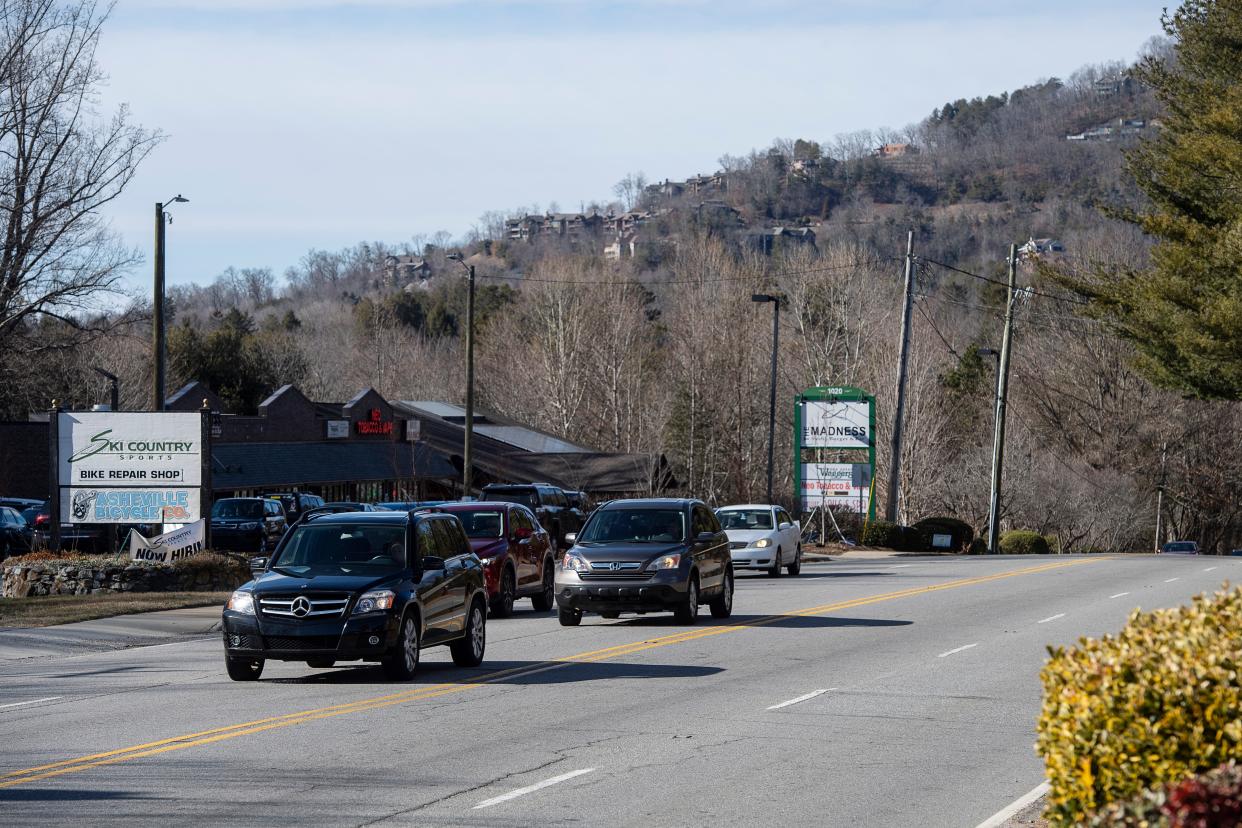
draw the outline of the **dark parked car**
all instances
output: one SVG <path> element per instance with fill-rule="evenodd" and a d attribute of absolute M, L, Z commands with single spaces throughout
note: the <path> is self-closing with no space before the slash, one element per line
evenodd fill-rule
<path fill-rule="evenodd" d="M 33 529 L 15 508 L 0 506 L 0 560 L 30 551 L 33 544 Z"/>
<path fill-rule="evenodd" d="M 132 528 L 143 534 L 148 534 L 152 527 L 145 525 L 90 523 L 73 523 L 61 522 L 59 551 L 87 552 L 96 554 L 109 552 L 125 543 Z M 29 510 L 23 515 L 33 530 L 33 546 L 37 549 L 48 549 L 52 546 L 50 501 L 44 501 L 31 516 Z"/>
<path fill-rule="evenodd" d="M 266 660 L 304 661 L 313 668 L 331 667 L 338 661 L 380 661 L 389 677 L 406 680 L 415 676 L 421 648 L 447 644 L 457 665 L 474 666 L 482 662 L 485 647 L 486 591 L 483 571 L 458 520 L 449 514 L 378 512 L 312 515 L 291 529 L 261 573 L 234 592 L 222 616 L 228 675 L 236 681 L 259 679 Z"/>
<path fill-rule="evenodd" d="M 535 611 L 545 612 L 552 609 L 555 571 L 555 560 L 550 536 L 539 524 L 534 515 L 528 508 L 517 504 L 498 502 L 469 502 L 443 505 L 439 510 L 456 516 L 462 524 L 473 550 L 484 566 L 491 613 L 495 617 L 507 617 L 512 613 L 514 600 L 530 596 Z"/>
<path fill-rule="evenodd" d="M 214 502 L 211 514 L 211 542 L 214 549 L 248 552 L 265 555 L 276 546 L 288 527 L 288 520 L 279 500 L 256 497 L 242 498 L 224 498 Z"/>
<path fill-rule="evenodd" d="M 1196 541 L 1171 541 L 1164 544 L 1161 550 L 1162 554 L 1181 554 L 1196 555 L 1200 554 L 1200 550 Z"/>
<path fill-rule="evenodd" d="M 41 499 L 6 497 L 0 497 L 0 507 L 8 507 L 14 509 L 20 513 L 32 508 L 37 509 L 43 505 L 45 501 Z"/>
<path fill-rule="evenodd" d="M 642 613 L 672 610 L 680 623 L 694 623 L 701 601 L 709 604 L 713 617 L 726 618 L 731 615 L 734 585 L 729 542 L 715 515 L 700 501 L 679 499 L 615 500 L 597 508 L 563 559 L 555 580 L 559 622 L 566 627 L 579 625 L 584 611 L 594 611 L 609 619 L 628 611 Z"/>
<path fill-rule="evenodd" d="M 592 499 L 584 491 L 565 490 L 565 494 L 568 502 L 571 507 L 577 509 L 584 516 L 588 516 L 597 507 Z"/>
<path fill-rule="evenodd" d="M 296 522 L 304 510 L 325 505 L 324 497 L 300 492 L 293 493 L 270 493 L 262 495 L 263 497 L 277 500 L 282 504 L 286 516 L 289 523 Z"/>
<path fill-rule="evenodd" d="M 559 548 L 566 548 L 570 545 L 566 538 L 568 534 L 577 533 L 583 525 L 585 517 L 582 511 L 572 506 L 563 490 L 550 484 L 489 484 L 482 488 L 482 500 L 516 503 L 531 509 L 540 523 L 552 536 Z"/>

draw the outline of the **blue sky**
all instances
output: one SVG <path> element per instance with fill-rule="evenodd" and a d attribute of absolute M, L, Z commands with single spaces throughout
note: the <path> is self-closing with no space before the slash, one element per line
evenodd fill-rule
<path fill-rule="evenodd" d="M 563 209 L 610 198 L 612 185 L 632 170 L 653 180 L 712 171 L 721 154 L 744 154 L 777 138 L 829 139 L 840 132 L 912 123 L 949 99 L 1004 91 L 1051 76 L 1065 77 L 1084 63 L 1131 58 L 1158 27 L 1163 0 L 1087 0 L 918 2 L 914 0 L 614 0 L 119 0 L 100 47 L 99 60 L 109 77 L 103 104 L 129 103 L 136 121 L 169 134 L 108 215 L 129 245 L 150 249 L 152 204 L 181 191 L 192 201 L 178 206 L 168 241 L 170 282 L 208 281 L 227 266 L 267 266 L 280 273 L 312 247 L 334 249 L 365 240 L 399 242 L 441 230 L 460 236 L 486 211 L 556 203 Z M 146 264 L 129 277 L 136 288 L 150 284 Z"/>

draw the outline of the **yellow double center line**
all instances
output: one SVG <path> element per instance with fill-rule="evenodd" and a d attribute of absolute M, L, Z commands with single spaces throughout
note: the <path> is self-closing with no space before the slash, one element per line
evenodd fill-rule
<path fill-rule="evenodd" d="M 154 756 L 191 747 L 203 746 L 243 736 L 333 717 L 364 712 L 457 693 L 514 678 L 567 667 L 575 664 L 596 662 L 657 648 L 776 623 L 788 617 L 807 617 L 939 591 L 980 584 L 1012 577 L 1041 573 L 1107 559 L 1092 558 L 1046 564 L 992 575 L 962 579 L 812 607 L 781 615 L 765 616 L 757 619 L 689 630 L 665 636 L 582 653 L 561 660 L 491 672 L 477 677 L 470 682 L 435 684 L 398 693 L 364 699 L 348 703 L 301 711 L 183 735 L 24 769 L 0 775 L 0 789 L 107 765 Z"/>

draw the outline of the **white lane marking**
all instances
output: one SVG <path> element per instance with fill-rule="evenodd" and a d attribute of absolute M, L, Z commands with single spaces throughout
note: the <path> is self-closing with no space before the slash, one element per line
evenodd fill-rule
<path fill-rule="evenodd" d="M 782 702 L 766 708 L 769 711 L 783 708 L 797 704 L 814 698 L 837 689 L 838 688 L 829 688 L 816 690 L 798 697 Z"/>
<path fill-rule="evenodd" d="M 975 828 L 998 828 L 1018 813 L 1033 803 L 1040 797 L 1047 793 L 1050 787 L 1048 783 L 1044 782 L 983 822 Z"/>
<path fill-rule="evenodd" d="M 1174 578 L 1167 579 L 1163 582 L 1167 583 L 1171 583 L 1180 579 L 1177 577 L 1172 577 Z"/>
<path fill-rule="evenodd" d="M 1209 567 L 1203 570 L 1205 572 L 1209 572 L 1213 571 L 1219 567 L 1213 566 L 1213 567 Z"/>
<path fill-rule="evenodd" d="M 906 563 L 908 564 L 903 564 L 893 565 L 888 568 L 903 568 L 913 566 L 913 564 L 910 564 Z"/>
<path fill-rule="evenodd" d="M 1055 615 L 1054 615 L 1038 621 L 1037 623 L 1040 624 L 1048 623 L 1055 620 L 1065 617 L 1065 613 L 1060 613 Z"/>
<path fill-rule="evenodd" d="M 943 658 L 978 646 L 978 642 L 966 645 L 965 645 L 940 654 L 936 657 Z"/>
<path fill-rule="evenodd" d="M 1123 597 L 1130 594 L 1129 592 L 1122 592 L 1110 596 L 1110 599 L 1114 599 L 1116 598 Z"/>
<path fill-rule="evenodd" d="M 596 768 L 587 768 L 573 771 L 551 778 L 523 788 L 516 789 L 505 794 L 485 800 L 475 805 L 473 809 L 481 809 L 512 800 L 553 785 L 593 772 Z"/>
<path fill-rule="evenodd" d="M 0 709 L 4 709 L 34 704 L 61 699 L 62 697 L 45 697 L 28 701 L 18 702 L 0 705 Z"/>

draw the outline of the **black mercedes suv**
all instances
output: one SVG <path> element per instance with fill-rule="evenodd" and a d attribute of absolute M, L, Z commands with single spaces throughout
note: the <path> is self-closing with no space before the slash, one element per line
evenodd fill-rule
<path fill-rule="evenodd" d="M 477 666 L 484 656 L 487 597 L 484 573 L 457 518 L 449 514 L 429 512 L 347 512 L 309 515 L 286 534 L 270 559 L 254 558 L 255 578 L 234 592 L 223 613 L 223 634 L 228 675 L 238 681 L 259 679 L 266 659 L 306 662 L 310 667 L 331 667 L 338 661 L 379 661 L 392 679 L 409 680 L 416 673 L 421 648 L 449 645 L 455 664 Z"/>
<path fill-rule="evenodd" d="M 580 533 L 569 538 L 573 544 L 559 565 L 555 581 L 559 621 L 564 626 L 578 626 L 584 611 L 597 612 L 606 618 L 617 618 L 621 612 L 647 613 L 672 610 L 680 623 L 694 623 L 700 603 L 708 603 L 713 617 L 726 618 L 731 615 L 734 583 L 728 538 L 712 511 L 698 500 L 651 499 L 611 501 L 595 510 Z"/>

